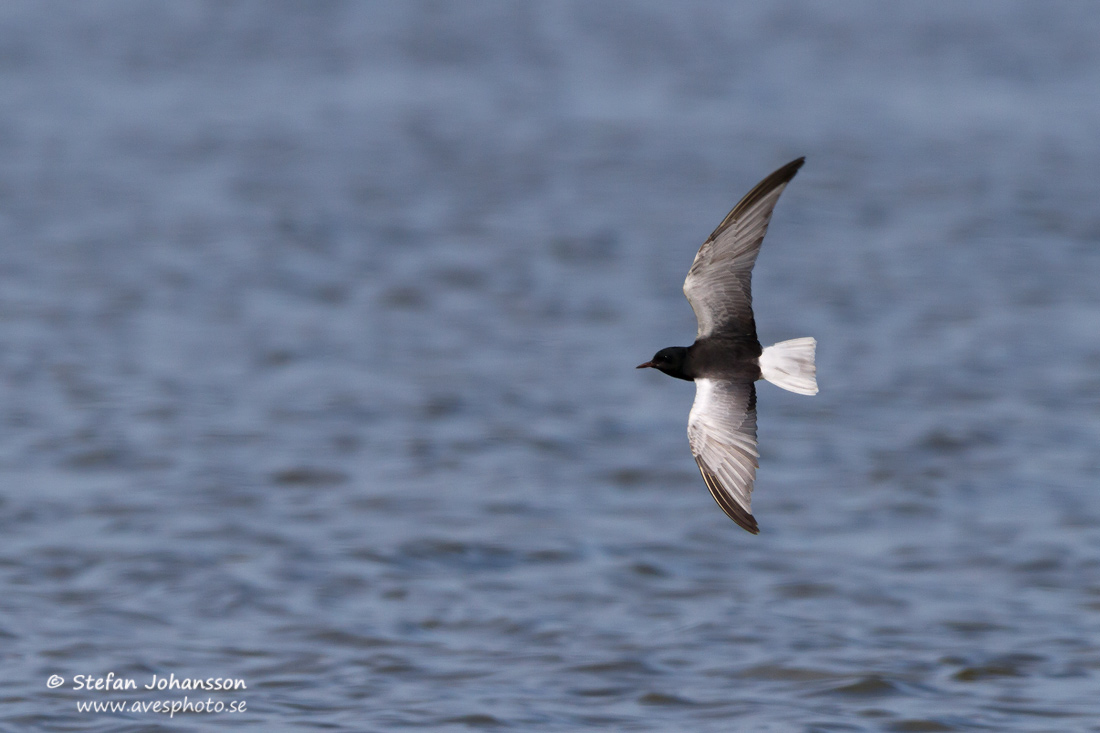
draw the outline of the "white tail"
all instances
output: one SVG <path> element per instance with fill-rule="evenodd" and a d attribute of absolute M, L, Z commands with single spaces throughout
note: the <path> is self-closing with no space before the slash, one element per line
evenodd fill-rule
<path fill-rule="evenodd" d="M 816 376 L 815 357 L 816 341 L 812 336 L 784 341 L 765 348 L 759 359 L 762 378 L 785 390 L 806 395 L 815 395 L 818 391 Z"/>

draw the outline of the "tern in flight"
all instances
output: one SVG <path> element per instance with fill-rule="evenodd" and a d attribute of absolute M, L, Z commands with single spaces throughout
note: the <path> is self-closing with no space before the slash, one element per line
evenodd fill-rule
<path fill-rule="evenodd" d="M 682 288 L 699 322 L 696 340 L 690 347 L 666 347 L 638 368 L 654 368 L 670 376 L 696 382 L 696 397 L 687 421 L 690 447 L 707 488 L 722 510 L 743 529 L 758 535 L 759 527 L 751 512 L 751 498 L 758 461 L 755 381 L 763 379 L 797 394 L 816 395 L 815 338 L 809 337 L 784 341 L 762 349 L 757 336 L 751 301 L 751 274 L 775 206 L 782 192 L 805 161 L 800 157 L 767 176 L 738 203 L 699 249 Z"/>

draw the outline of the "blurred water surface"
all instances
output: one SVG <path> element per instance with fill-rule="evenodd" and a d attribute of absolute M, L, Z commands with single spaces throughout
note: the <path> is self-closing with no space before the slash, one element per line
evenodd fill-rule
<path fill-rule="evenodd" d="M 1100 16 L 1091 5 L 1064 3 L 129 3 L 5 3 L 0 8 L 0 662 L 2 730 L 233 730 L 1032 731 L 1100 730 L 1100 286 Z M 754 505 L 763 533 L 754 539 L 721 515 L 696 473 L 685 440 L 692 386 L 632 369 L 662 346 L 691 343 L 695 321 L 679 289 L 697 246 L 755 181 L 798 154 L 809 161 L 782 198 L 753 283 L 761 340 L 817 336 L 821 395 L 812 399 L 759 387 L 761 466 Z M 109 673 L 142 681 L 157 676 L 243 678 L 248 692 L 206 696 L 248 701 L 245 714 L 81 714 L 78 700 L 175 699 L 183 694 L 76 692 L 72 677 Z"/>

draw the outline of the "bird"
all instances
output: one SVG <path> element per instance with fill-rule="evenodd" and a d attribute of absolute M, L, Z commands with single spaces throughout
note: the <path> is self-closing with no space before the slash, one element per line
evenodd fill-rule
<path fill-rule="evenodd" d="M 689 445 L 703 480 L 717 504 L 738 526 L 755 535 L 760 528 L 751 511 L 751 498 L 758 466 L 756 398 L 755 382 L 762 379 L 795 393 L 814 396 L 818 391 L 815 362 L 816 339 L 807 337 L 784 341 L 762 349 L 757 334 L 751 299 L 751 275 L 777 200 L 806 160 L 802 156 L 769 174 L 738 202 L 698 250 L 682 288 L 697 318 L 698 330 L 692 346 L 663 348 L 637 369 L 654 368 L 669 376 L 696 383 L 696 395 L 688 420 Z"/>

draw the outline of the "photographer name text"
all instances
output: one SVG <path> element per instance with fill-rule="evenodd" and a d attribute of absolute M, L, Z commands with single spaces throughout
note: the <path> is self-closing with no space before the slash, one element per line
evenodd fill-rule
<path fill-rule="evenodd" d="M 234 690 L 244 690 L 248 687 L 243 679 L 225 678 L 177 678 L 173 672 L 167 678 L 154 674 L 148 682 L 141 685 L 134 679 L 116 676 L 113 672 L 103 676 L 77 674 L 73 678 L 73 690 L 119 691 L 143 689 L 150 690 L 201 690 L 205 691 Z"/>

